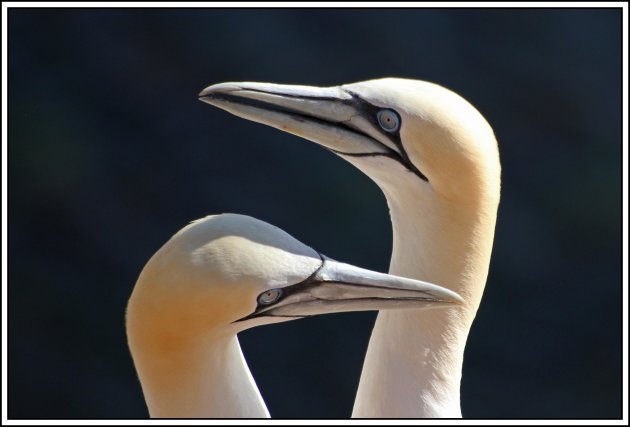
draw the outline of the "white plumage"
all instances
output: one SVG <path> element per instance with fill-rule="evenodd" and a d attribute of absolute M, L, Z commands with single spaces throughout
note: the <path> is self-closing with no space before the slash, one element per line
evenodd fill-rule
<path fill-rule="evenodd" d="M 389 311 L 379 313 L 369 344 L 353 413 L 354 417 L 461 417 L 459 392 L 465 344 L 484 289 L 488 271 L 500 194 L 500 164 L 497 145 L 492 129 L 478 111 L 460 96 L 435 84 L 414 80 L 387 78 L 334 87 L 324 88 L 257 83 L 224 83 L 208 87 L 200 93 L 200 99 L 244 118 L 269 125 L 316 142 L 339 155 L 371 177 L 382 189 L 389 205 L 393 228 L 393 248 L 390 273 L 440 284 L 462 295 L 466 303 L 457 309 L 424 311 Z"/>
<path fill-rule="evenodd" d="M 128 341 L 151 417 L 183 418 L 234 417 L 260 418 L 270 416 L 245 361 L 236 336 L 238 332 L 252 327 L 320 314 L 347 311 L 438 307 L 463 302 L 456 293 L 428 283 L 365 270 L 329 259 L 270 224 L 242 215 L 225 214 L 207 217 L 193 222 L 174 235 L 148 262 L 140 275 L 129 301 L 127 312 L 127 329 Z"/>

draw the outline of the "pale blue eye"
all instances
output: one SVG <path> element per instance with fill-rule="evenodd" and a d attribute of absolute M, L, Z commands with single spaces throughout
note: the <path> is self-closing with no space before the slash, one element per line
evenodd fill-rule
<path fill-rule="evenodd" d="M 266 291 L 259 295 L 258 299 L 258 303 L 262 305 L 268 305 L 273 303 L 277 301 L 282 295 L 282 290 L 280 289 L 273 289 Z"/>
<path fill-rule="evenodd" d="M 383 130 L 389 133 L 393 133 L 399 130 L 400 124 L 400 119 L 397 113 L 390 109 L 382 109 L 377 114 L 377 119 L 379 124 Z"/>

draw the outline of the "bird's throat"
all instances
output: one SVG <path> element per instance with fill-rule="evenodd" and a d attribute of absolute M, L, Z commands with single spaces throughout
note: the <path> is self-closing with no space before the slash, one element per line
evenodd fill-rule
<path fill-rule="evenodd" d="M 189 347 L 183 346 L 176 352 L 161 353 L 147 350 L 140 342 L 131 347 L 149 411 L 150 417 L 156 418 L 268 418 L 269 414 L 244 359 L 236 335 L 215 337 L 190 343 Z"/>

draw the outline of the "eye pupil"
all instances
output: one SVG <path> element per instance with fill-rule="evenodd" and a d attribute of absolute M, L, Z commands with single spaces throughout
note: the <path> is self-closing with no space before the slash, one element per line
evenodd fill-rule
<path fill-rule="evenodd" d="M 271 304 L 277 301 L 282 295 L 282 290 L 280 289 L 273 289 L 262 293 L 258 298 L 258 300 L 259 304 L 266 305 Z"/>
<path fill-rule="evenodd" d="M 389 133 L 393 133 L 399 130 L 400 124 L 400 119 L 397 113 L 390 109 L 385 109 L 377 112 L 377 119 L 380 126 L 383 130 Z"/>

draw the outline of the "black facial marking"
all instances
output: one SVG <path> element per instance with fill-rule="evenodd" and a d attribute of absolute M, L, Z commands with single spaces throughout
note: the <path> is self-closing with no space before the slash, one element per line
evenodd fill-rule
<path fill-rule="evenodd" d="M 261 304 L 257 300 L 257 305 L 254 311 L 249 315 L 240 319 L 232 323 L 248 320 L 254 318 L 267 316 L 272 317 L 299 317 L 297 316 L 285 316 L 269 314 L 266 314 L 266 311 L 285 299 L 286 298 L 296 293 L 302 292 L 307 289 L 318 284 L 314 279 L 319 271 L 322 269 L 325 263 L 325 257 L 318 253 L 318 255 L 322 261 L 319 267 L 314 272 L 301 282 L 282 288 L 282 294 L 279 299 L 270 304 Z M 307 316 L 298 316 L 302 318 Z"/>
<path fill-rule="evenodd" d="M 347 93 L 353 97 L 344 101 L 358 110 L 361 111 L 362 115 L 373 123 L 374 127 L 379 130 L 381 134 L 387 138 L 398 148 L 400 155 L 394 152 L 398 160 L 409 170 L 418 176 L 423 180 L 428 182 L 428 178 L 410 161 L 402 142 L 399 131 L 402 126 L 402 118 L 399 127 L 399 129 L 394 132 L 386 132 L 380 127 L 377 116 L 378 112 L 383 109 L 368 102 L 355 93 L 348 90 L 342 89 Z M 397 113 L 399 117 L 401 116 Z"/>

